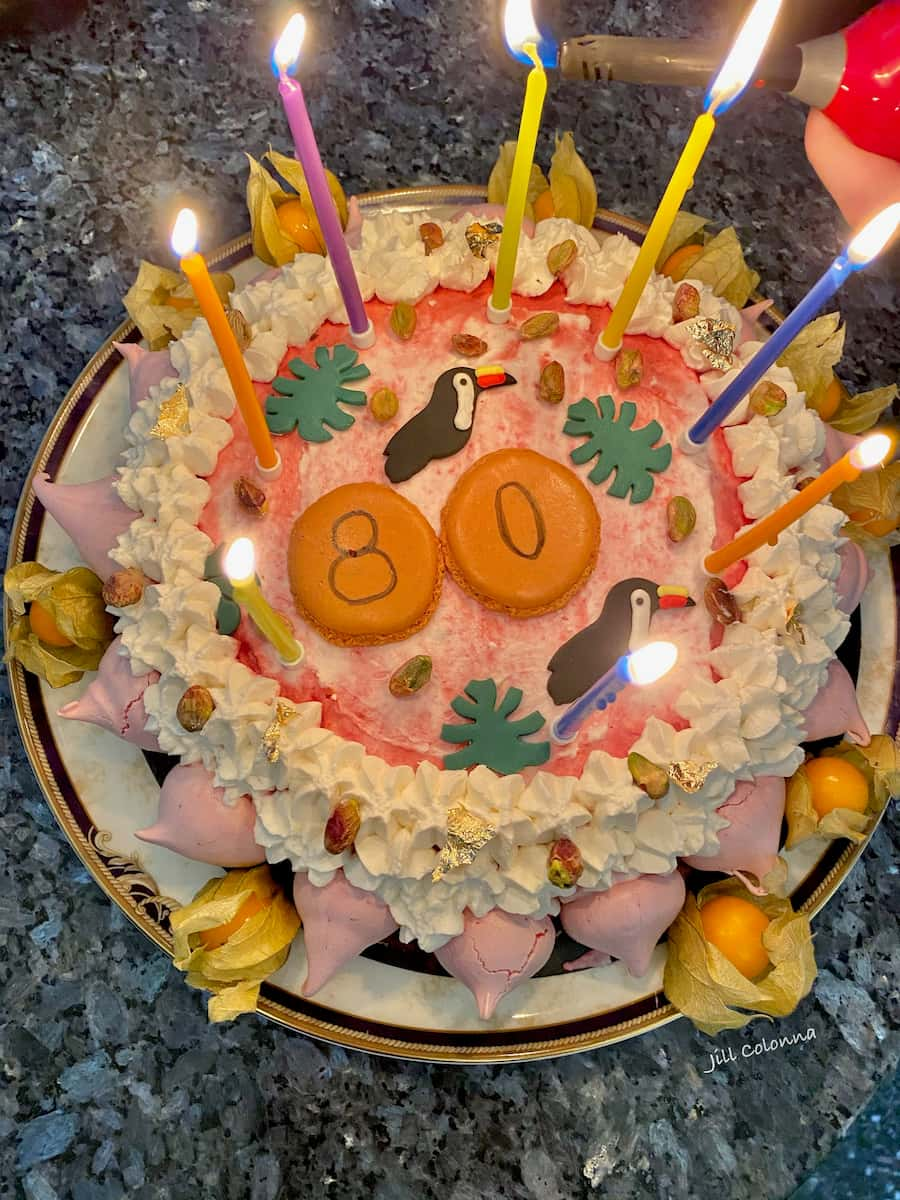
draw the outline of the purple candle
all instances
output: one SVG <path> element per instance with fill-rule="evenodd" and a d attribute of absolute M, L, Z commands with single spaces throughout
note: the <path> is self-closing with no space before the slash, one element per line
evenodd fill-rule
<path fill-rule="evenodd" d="M 348 315 L 352 340 L 360 348 L 371 346 L 375 341 L 374 328 L 366 313 L 359 287 L 334 200 L 329 189 L 301 86 L 288 72 L 296 65 L 305 31 L 305 17 L 296 12 L 288 22 L 273 52 L 273 63 L 279 75 L 279 90 L 294 142 L 295 154 L 302 166 L 325 244 Z"/>

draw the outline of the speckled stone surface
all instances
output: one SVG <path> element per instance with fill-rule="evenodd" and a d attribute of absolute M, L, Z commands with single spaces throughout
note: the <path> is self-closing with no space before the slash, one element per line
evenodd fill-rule
<path fill-rule="evenodd" d="M 759 1026 L 712 1042 L 682 1021 L 622 1046 L 556 1062 L 474 1069 L 395 1063 L 318 1045 L 249 1017 L 222 1029 L 207 1026 L 202 1000 L 102 896 L 63 839 L 37 791 L 15 729 L 3 678 L 0 690 L 0 1061 L 0 1196 L 33 1200 L 213 1196 L 264 1200 L 300 1195 L 385 1200 L 610 1197 L 785 1197 L 803 1182 L 799 1196 L 896 1197 L 897 1091 L 890 1079 L 897 1062 L 900 1015 L 896 814 L 889 815 L 845 887 L 815 923 L 820 976 L 813 993 L 777 1033 L 814 1030 L 814 1040 L 745 1059 L 741 1052 L 772 1032 Z M 0 44 L 0 354 L 4 415 L 0 437 L 0 521 L 8 531 L 26 468 L 65 389 L 122 314 L 120 302 L 141 256 L 166 263 L 166 220 L 182 197 L 202 210 L 206 244 L 220 243 L 244 230 L 244 152 L 289 146 L 265 60 L 284 12 L 260 0 L 121 0 L 93 4 L 68 30 Z M 325 157 L 352 191 L 416 182 L 485 181 L 499 140 L 513 136 L 521 87 L 487 30 L 485 0 L 333 0 L 305 5 L 313 28 L 305 86 Z M 733 222 L 778 303 L 795 303 L 841 243 L 844 226 L 802 156 L 802 111 L 758 92 L 725 119 L 698 178 L 691 205 L 719 222 Z M 553 129 L 572 129 L 597 178 L 602 205 L 647 218 L 696 111 L 697 97 L 657 89 L 552 86 L 540 147 L 546 159 Z M 898 361 L 894 256 L 848 286 L 841 303 L 850 328 L 844 374 L 851 386 L 887 384 Z M 684 0 L 547 4 L 554 30 L 687 34 L 715 28 L 724 6 Z M 825 1157 L 885 1079 L 881 1092 L 835 1153 Z M 709 1071 L 712 1047 L 732 1050 L 737 1061 Z"/>

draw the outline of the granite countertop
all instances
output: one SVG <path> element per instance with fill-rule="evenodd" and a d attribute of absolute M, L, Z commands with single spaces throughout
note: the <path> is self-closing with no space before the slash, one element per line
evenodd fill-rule
<path fill-rule="evenodd" d="M 806 1178 L 800 1195 L 890 1196 L 896 1181 L 896 1123 L 880 1137 L 897 1105 L 889 1082 L 837 1154 L 818 1166 L 897 1064 L 900 1015 L 896 813 L 888 815 L 848 882 L 815 923 L 819 976 L 814 991 L 777 1033 L 814 1031 L 814 1040 L 742 1060 L 741 1049 L 772 1032 L 757 1025 L 713 1042 L 682 1021 L 616 1047 L 548 1063 L 466 1069 L 394 1062 L 323 1046 L 250 1017 L 226 1027 L 208 1027 L 202 999 L 100 893 L 59 832 L 34 782 L 13 722 L 5 678 L 0 683 L 0 977 L 4 998 L 0 1016 L 0 1194 L 31 1200 L 216 1196 L 269 1200 L 296 1195 L 387 1200 L 609 1197 L 786 1197 Z M 284 12 L 259 0 L 121 0 L 91 4 L 66 30 L 0 43 L 0 257 L 4 419 L 0 445 L 0 506 L 8 532 L 25 471 L 66 388 L 122 315 L 121 300 L 141 257 L 168 263 L 165 222 L 181 197 L 201 208 L 208 245 L 244 231 L 245 152 L 289 147 L 266 58 Z M 486 31 L 487 0 L 311 0 L 306 90 L 325 158 L 352 192 L 409 183 L 486 180 L 499 141 L 513 136 L 522 87 Z M 727 117 L 698 178 L 690 205 L 719 222 L 734 223 L 776 302 L 795 303 L 841 244 L 844 225 L 803 158 L 801 109 L 758 91 Z M 540 157 L 548 159 L 552 130 L 571 128 L 597 179 L 603 206 L 647 218 L 697 109 L 697 96 L 654 89 L 568 85 L 550 87 Z M 843 374 L 850 385 L 885 385 L 900 357 L 895 307 L 896 254 L 847 286 L 841 304 L 850 329 Z M 682 34 L 716 30 L 717 5 L 676 0 L 576 0 L 550 13 L 555 29 Z M 712 1048 L 733 1050 L 736 1060 L 711 1070 Z"/>

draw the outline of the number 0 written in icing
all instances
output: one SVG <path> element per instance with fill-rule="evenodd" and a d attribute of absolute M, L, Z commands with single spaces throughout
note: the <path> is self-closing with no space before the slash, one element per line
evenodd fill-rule
<path fill-rule="evenodd" d="M 533 560 L 538 558 L 546 542 L 546 527 L 540 508 L 530 491 L 518 481 L 510 481 L 501 485 L 496 491 L 494 504 L 498 527 L 503 543 L 516 554 L 524 559 Z M 531 549 L 522 548 L 511 531 L 505 504 L 506 494 L 511 491 L 522 496 L 529 510 L 534 523 L 533 545 Z"/>

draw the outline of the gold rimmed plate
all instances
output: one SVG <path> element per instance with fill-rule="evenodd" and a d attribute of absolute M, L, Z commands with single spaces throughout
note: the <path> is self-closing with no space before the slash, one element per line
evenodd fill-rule
<path fill-rule="evenodd" d="M 633 981 L 620 965 L 563 975 L 561 963 L 575 955 L 563 940 L 542 973 L 512 994 L 492 1023 L 479 1022 L 467 991 L 443 973 L 433 957 L 392 939 L 368 950 L 311 1001 L 299 994 L 306 966 L 300 937 L 286 965 L 263 988 L 258 1010 L 281 1024 L 333 1043 L 402 1058 L 465 1062 L 511 1061 L 573 1053 L 638 1035 L 677 1017 L 660 990 L 665 949 L 659 946 L 648 976 Z M 88 681 L 55 692 L 11 663 L 11 690 L 22 737 L 40 787 L 65 834 L 98 884 L 134 923 L 159 946 L 171 954 L 168 915 L 218 871 L 136 840 L 133 832 L 155 820 L 159 783 L 174 760 L 146 754 L 93 727 L 57 719 L 56 709 L 79 693 Z M 33 558 L 60 568 L 76 561 L 74 549 L 32 496 L 31 479 L 39 470 L 62 482 L 83 482 L 113 471 L 128 410 L 127 370 L 112 341 L 139 341 L 138 330 L 126 320 L 94 356 L 64 400 L 44 438 L 24 485 L 12 532 L 8 565 Z M 900 713 L 900 676 L 896 670 L 897 628 L 896 580 L 900 553 L 884 553 L 840 655 L 858 684 L 861 706 L 871 728 L 895 731 Z M 814 915 L 836 892 L 865 846 L 812 842 L 788 855 L 793 904 Z M 423 211 L 483 203 L 484 189 L 458 186 L 395 190 L 361 197 L 361 207 Z M 263 267 L 252 258 L 249 236 L 243 236 L 209 257 L 212 264 L 232 272 L 241 286 Z M 644 228 L 636 222 L 601 209 L 596 224 L 603 233 L 621 232 L 639 241 Z"/>

